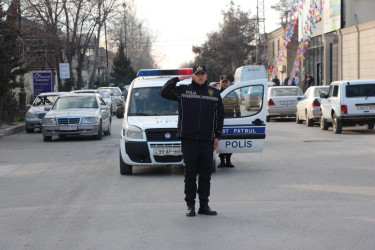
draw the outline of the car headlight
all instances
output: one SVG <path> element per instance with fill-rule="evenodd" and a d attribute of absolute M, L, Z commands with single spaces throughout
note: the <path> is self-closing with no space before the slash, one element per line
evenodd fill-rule
<path fill-rule="evenodd" d="M 83 118 L 81 123 L 83 124 L 84 123 L 98 123 L 100 122 L 100 118 L 98 117 L 85 117 Z"/>
<path fill-rule="evenodd" d="M 26 114 L 26 118 L 30 119 L 37 118 L 37 114 L 35 113 L 27 112 Z"/>
<path fill-rule="evenodd" d="M 56 119 L 54 118 L 44 118 L 43 120 L 43 124 L 56 124 Z"/>
<path fill-rule="evenodd" d="M 125 134 L 127 138 L 134 139 L 143 139 L 143 137 L 142 130 L 138 127 L 131 125 L 126 125 L 125 129 L 126 133 Z"/>

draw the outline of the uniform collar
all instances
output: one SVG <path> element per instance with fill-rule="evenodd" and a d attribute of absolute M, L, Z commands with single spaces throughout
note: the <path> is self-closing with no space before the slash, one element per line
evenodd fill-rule
<path fill-rule="evenodd" d="M 192 86 L 195 88 L 205 88 L 207 85 L 207 79 L 206 82 L 204 84 L 200 85 L 193 80 L 192 81 Z"/>

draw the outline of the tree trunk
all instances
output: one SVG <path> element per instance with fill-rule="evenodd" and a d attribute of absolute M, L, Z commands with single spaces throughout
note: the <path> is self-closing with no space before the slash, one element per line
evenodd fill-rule
<path fill-rule="evenodd" d="M 92 89 L 93 87 L 96 75 L 97 67 L 97 61 L 99 57 L 98 52 L 99 54 L 99 46 L 100 36 L 102 24 L 100 23 L 99 23 L 97 35 L 97 38 L 95 42 L 95 56 L 93 64 L 93 67 L 89 82 L 89 88 Z"/>

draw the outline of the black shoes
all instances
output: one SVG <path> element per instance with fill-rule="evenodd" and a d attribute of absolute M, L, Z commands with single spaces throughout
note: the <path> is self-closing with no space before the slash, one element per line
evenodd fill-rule
<path fill-rule="evenodd" d="M 192 206 L 188 206 L 186 214 L 186 216 L 191 217 L 196 215 L 195 210 L 196 209 Z"/>
<path fill-rule="evenodd" d="M 234 165 L 229 161 L 228 160 L 225 166 L 226 167 L 230 168 L 234 168 Z"/>
<path fill-rule="evenodd" d="M 201 206 L 198 211 L 198 214 L 209 215 L 217 215 L 217 212 L 212 210 L 211 209 L 208 205 L 204 206 Z"/>
<path fill-rule="evenodd" d="M 222 168 L 226 167 L 225 163 L 224 162 L 220 162 L 220 165 L 219 163 L 218 168 Z"/>

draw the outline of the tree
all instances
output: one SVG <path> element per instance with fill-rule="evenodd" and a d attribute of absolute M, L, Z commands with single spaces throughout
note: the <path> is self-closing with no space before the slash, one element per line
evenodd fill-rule
<path fill-rule="evenodd" d="M 113 61 L 113 70 L 110 74 L 112 82 L 116 84 L 117 85 L 119 85 L 123 83 L 126 85 L 130 84 L 132 80 L 136 77 L 136 73 L 133 69 L 130 62 L 129 58 L 125 55 L 125 51 L 124 44 L 120 42 L 118 50 L 115 57 Z"/>
<path fill-rule="evenodd" d="M 12 99 L 12 94 L 10 90 L 11 85 L 17 83 L 17 76 L 27 72 L 27 69 L 24 64 L 18 53 L 18 36 L 17 21 L 19 6 L 19 1 L 13 1 L 6 12 L 3 9 L 2 3 L 0 3 L 0 123 L 11 123 L 12 111 L 15 108 L 6 100 Z"/>
<path fill-rule="evenodd" d="M 158 68 L 158 62 L 162 60 L 164 55 L 154 50 L 153 45 L 156 39 L 156 35 L 151 31 L 149 29 L 146 24 L 147 22 L 138 18 L 137 17 L 137 13 L 136 6 L 129 0 L 124 7 L 123 13 L 118 13 L 117 18 L 114 18 L 112 23 L 109 24 L 109 32 L 112 38 L 112 46 L 117 47 L 120 41 L 124 44 L 126 56 L 130 59 L 133 68 L 136 72 L 143 68 Z"/>
<path fill-rule="evenodd" d="M 113 11 L 118 8 L 118 5 L 116 0 L 96 0 L 97 5 L 95 9 L 97 14 L 96 17 L 97 31 L 96 29 L 97 35 L 95 43 L 95 51 L 94 55 L 95 57 L 93 65 L 93 69 L 89 80 L 89 88 L 93 88 L 94 83 L 96 76 L 99 53 L 99 47 L 101 35 L 101 32 L 103 27 Z"/>
<path fill-rule="evenodd" d="M 219 31 L 208 34 L 206 42 L 202 45 L 193 47 L 193 51 L 196 55 L 195 60 L 194 58 L 195 63 L 205 64 L 207 67 L 208 78 L 212 80 L 218 80 L 221 74 L 226 74 L 231 76 L 238 67 L 245 65 L 254 60 L 252 52 L 255 50 L 255 46 L 254 41 L 256 29 L 256 24 L 254 18 L 251 18 L 251 13 L 242 11 L 238 5 L 235 9 L 233 1 L 231 1 L 226 11 L 222 11 L 223 19 L 223 23 L 220 24 Z"/>

